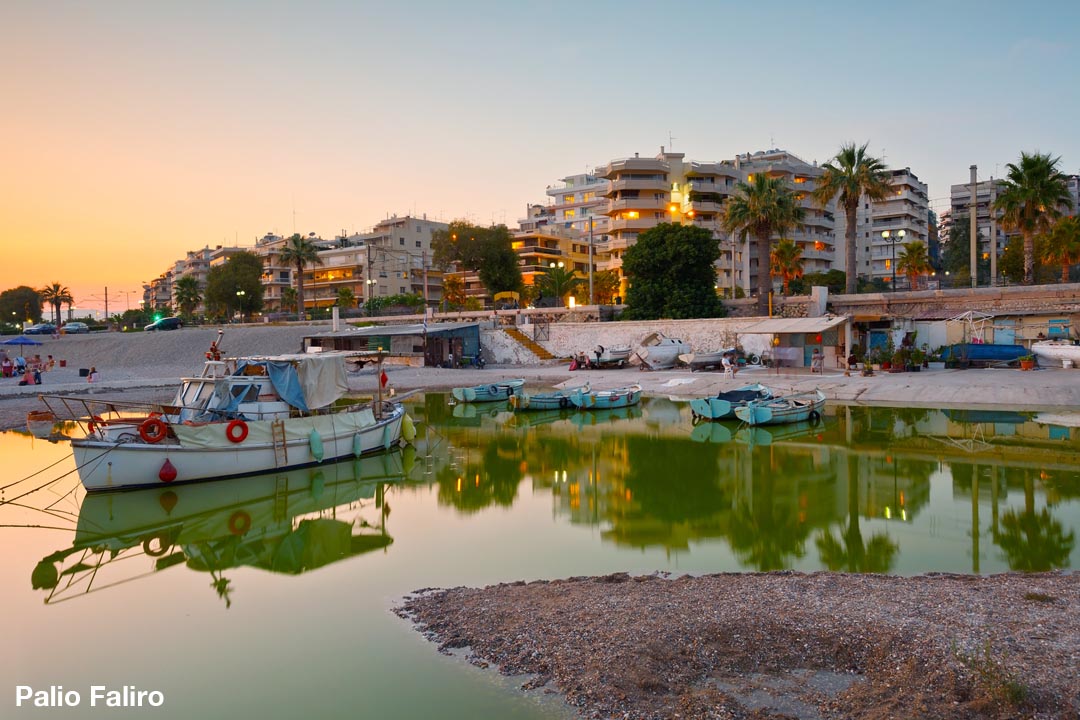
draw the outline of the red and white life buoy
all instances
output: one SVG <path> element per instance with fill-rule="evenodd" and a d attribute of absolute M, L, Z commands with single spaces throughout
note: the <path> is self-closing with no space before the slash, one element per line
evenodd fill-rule
<path fill-rule="evenodd" d="M 166 437 L 167 433 L 167 424 L 159 417 L 150 416 L 139 425 L 139 434 L 141 439 L 145 442 L 151 444 L 158 443 Z"/>
<path fill-rule="evenodd" d="M 104 425 L 104 421 L 102 417 L 98 415 L 94 415 L 91 419 L 87 424 L 88 433 L 94 433 L 96 430 Z"/>
<path fill-rule="evenodd" d="M 244 441 L 248 435 L 249 430 L 246 422 L 240 419 L 234 419 L 228 423 L 226 430 L 226 435 L 229 440 L 234 443 L 239 443 Z"/>

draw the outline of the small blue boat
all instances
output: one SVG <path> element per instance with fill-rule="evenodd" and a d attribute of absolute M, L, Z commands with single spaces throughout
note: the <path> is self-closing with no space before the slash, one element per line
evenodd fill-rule
<path fill-rule="evenodd" d="M 748 402 L 745 406 L 735 408 L 736 417 L 749 425 L 784 424 L 819 419 L 824 408 L 826 400 L 825 394 L 818 389 L 807 392 L 795 393 L 784 396 Z"/>
<path fill-rule="evenodd" d="M 504 401 L 523 392 L 524 379 L 514 379 L 510 380 L 503 380 L 488 384 L 470 387 L 452 388 L 452 396 L 460 402 L 487 402 Z"/>
<path fill-rule="evenodd" d="M 577 389 L 568 396 L 572 404 L 581 409 L 608 409 L 628 407 L 639 404 L 642 392 L 641 385 L 635 385 L 618 388 L 612 390 L 594 391 L 584 391 Z"/>
<path fill-rule="evenodd" d="M 735 408 L 744 406 L 749 402 L 773 398 L 776 394 L 771 389 L 759 383 L 755 383 L 732 390 L 719 393 L 715 396 L 694 399 L 690 401 L 692 416 L 694 420 L 714 420 L 735 419 Z"/>
<path fill-rule="evenodd" d="M 587 383 L 581 387 L 568 390 L 560 390 L 548 393 L 529 394 L 523 392 L 510 397 L 510 405 L 516 411 L 536 411 L 566 409 L 574 407 L 570 399 L 571 394 L 578 391 L 589 392 L 591 386 Z"/>

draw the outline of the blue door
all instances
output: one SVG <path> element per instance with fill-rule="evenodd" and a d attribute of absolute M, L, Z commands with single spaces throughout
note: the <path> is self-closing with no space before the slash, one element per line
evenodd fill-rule
<path fill-rule="evenodd" d="M 994 344 L 1007 345 L 1011 345 L 1015 344 L 1015 320 L 1011 320 L 994 319 Z"/>

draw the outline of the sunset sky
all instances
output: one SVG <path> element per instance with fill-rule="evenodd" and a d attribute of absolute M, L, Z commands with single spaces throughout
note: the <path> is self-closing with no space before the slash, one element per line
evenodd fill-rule
<path fill-rule="evenodd" d="M 636 152 L 652 157 L 666 144 L 696 160 L 716 160 L 778 146 L 809 160 L 827 161 L 844 141 L 866 142 L 892 166 L 908 167 L 930 186 L 931 205 L 939 209 L 952 183 L 967 182 L 969 165 L 978 164 L 980 178 L 1002 175 L 1021 150 L 1060 154 L 1065 173 L 1080 173 L 1079 2 L 907 2 L 533 2 L 67 2 L 8 0 L 2 4 L 0 205 L 5 261 L 0 264 L 0 289 L 59 281 L 73 290 L 79 307 L 99 307 L 107 285 L 111 307 L 137 306 L 141 284 L 163 273 L 188 250 L 223 244 L 250 245 L 265 232 L 333 234 L 365 230 L 392 213 L 515 225 L 529 202 L 546 202 L 544 189 L 561 178 Z"/>

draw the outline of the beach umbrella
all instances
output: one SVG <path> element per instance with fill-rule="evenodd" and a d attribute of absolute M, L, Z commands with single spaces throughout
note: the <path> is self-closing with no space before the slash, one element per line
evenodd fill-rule
<path fill-rule="evenodd" d="M 30 345 L 35 346 L 41 346 L 43 343 L 23 335 L 18 335 L 16 337 L 2 341 L 0 345 L 16 345 L 20 346 L 20 355 L 24 355 L 24 346 Z"/>

